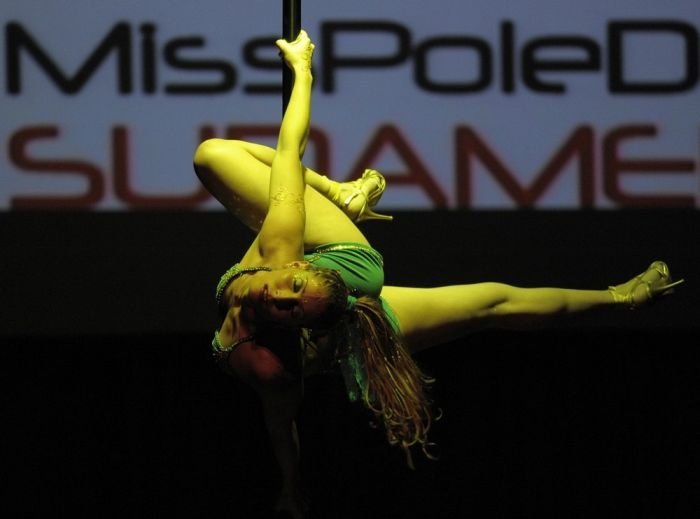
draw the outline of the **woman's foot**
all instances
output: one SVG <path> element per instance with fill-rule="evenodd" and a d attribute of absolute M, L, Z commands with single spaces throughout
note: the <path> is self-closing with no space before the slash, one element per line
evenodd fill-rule
<path fill-rule="evenodd" d="M 295 485 L 285 485 L 282 490 L 274 510 L 276 517 L 292 519 L 305 519 L 309 511 L 309 505 L 307 501 L 299 490 Z"/>
<path fill-rule="evenodd" d="M 275 518 L 284 519 L 305 519 L 308 514 L 308 508 L 304 506 L 300 506 L 295 503 L 289 503 L 285 504 L 279 504 L 275 507 L 274 512 Z"/>
<path fill-rule="evenodd" d="M 332 181 L 327 197 L 338 206 L 352 221 L 357 222 L 373 219 L 392 220 L 392 216 L 375 213 L 372 209 L 378 202 L 386 187 L 386 182 L 383 176 L 378 171 L 371 169 L 366 169 L 361 178 L 353 181 L 340 183 Z"/>
<path fill-rule="evenodd" d="M 624 304 L 633 309 L 640 305 L 666 295 L 672 293 L 674 287 L 682 283 L 683 279 L 673 282 L 667 264 L 662 261 L 654 261 L 645 272 L 622 284 L 608 287 L 608 289 L 616 303 Z"/>
<path fill-rule="evenodd" d="M 305 30 L 301 30 L 297 38 L 293 41 L 289 42 L 284 39 L 279 39 L 275 42 L 285 62 L 292 70 L 310 70 L 312 58 L 315 47 Z"/>

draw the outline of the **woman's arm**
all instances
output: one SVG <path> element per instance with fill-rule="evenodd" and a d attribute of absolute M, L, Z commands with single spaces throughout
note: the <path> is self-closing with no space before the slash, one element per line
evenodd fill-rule
<path fill-rule="evenodd" d="M 305 185 L 301 162 L 309 130 L 311 105 L 311 88 L 312 84 L 311 63 L 314 47 L 305 31 L 301 31 L 299 37 L 292 43 L 279 39 L 277 43 L 280 48 L 287 64 L 294 72 L 294 83 L 288 106 L 281 124 L 276 152 L 272 162 L 269 189 L 269 207 L 258 237 L 258 245 L 262 256 L 266 262 L 283 263 L 302 258 L 306 217 L 304 199 Z"/>

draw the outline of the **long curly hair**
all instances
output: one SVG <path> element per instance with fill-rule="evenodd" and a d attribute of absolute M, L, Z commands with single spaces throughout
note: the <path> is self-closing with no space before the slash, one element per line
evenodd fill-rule
<path fill-rule="evenodd" d="M 433 414 L 432 402 L 428 397 L 428 390 L 434 379 L 424 374 L 407 349 L 400 335 L 389 318 L 380 300 L 366 296 L 351 299 L 352 303 L 348 305 L 348 296 L 352 295 L 337 271 L 321 268 L 314 268 L 317 275 L 322 277 L 329 290 L 327 309 L 313 329 L 323 329 L 329 336 L 336 360 L 342 369 L 353 373 L 344 373 L 346 384 L 355 385 L 358 398 L 372 414 L 374 421 L 383 427 L 389 444 L 400 448 L 405 452 L 408 466 L 414 468 L 410 447 L 418 444 L 428 459 L 436 459 L 429 451 L 428 433 L 434 420 L 440 417 Z"/>
<path fill-rule="evenodd" d="M 399 447 L 404 451 L 409 467 L 414 468 L 410 448 L 418 444 L 427 458 L 436 459 L 428 450 L 432 444 L 428 442 L 428 433 L 434 420 L 431 401 L 428 397 L 428 387 L 435 380 L 424 374 L 409 352 L 400 336 L 396 331 L 379 301 L 370 297 L 362 297 L 357 300 L 353 311 L 337 326 L 344 331 L 337 335 L 336 355 L 340 357 L 354 353 L 359 358 L 361 375 L 366 381 L 360 387 L 362 402 L 386 432 L 386 437 L 390 445 Z"/>

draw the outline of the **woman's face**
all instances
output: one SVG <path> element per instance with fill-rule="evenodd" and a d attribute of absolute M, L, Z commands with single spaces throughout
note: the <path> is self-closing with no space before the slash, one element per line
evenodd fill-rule
<path fill-rule="evenodd" d="M 259 322 L 271 322 L 282 326 L 295 328 L 309 327 L 323 314 L 327 305 L 327 288 L 322 285 L 313 271 L 294 267 L 265 272 L 260 272 L 251 277 L 246 293 L 242 297 L 243 305 L 253 310 L 254 314 L 253 319 Z"/>

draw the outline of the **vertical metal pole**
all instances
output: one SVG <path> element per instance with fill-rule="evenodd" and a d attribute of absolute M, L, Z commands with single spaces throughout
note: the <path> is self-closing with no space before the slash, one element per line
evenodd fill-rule
<path fill-rule="evenodd" d="M 288 41 L 292 41 L 296 39 L 301 29 L 301 0 L 283 0 L 283 26 L 282 28 L 283 38 Z M 291 94 L 293 83 L 293 73 L 287 66 L 283 64 L 283 114 L 285 113 Z"/>

